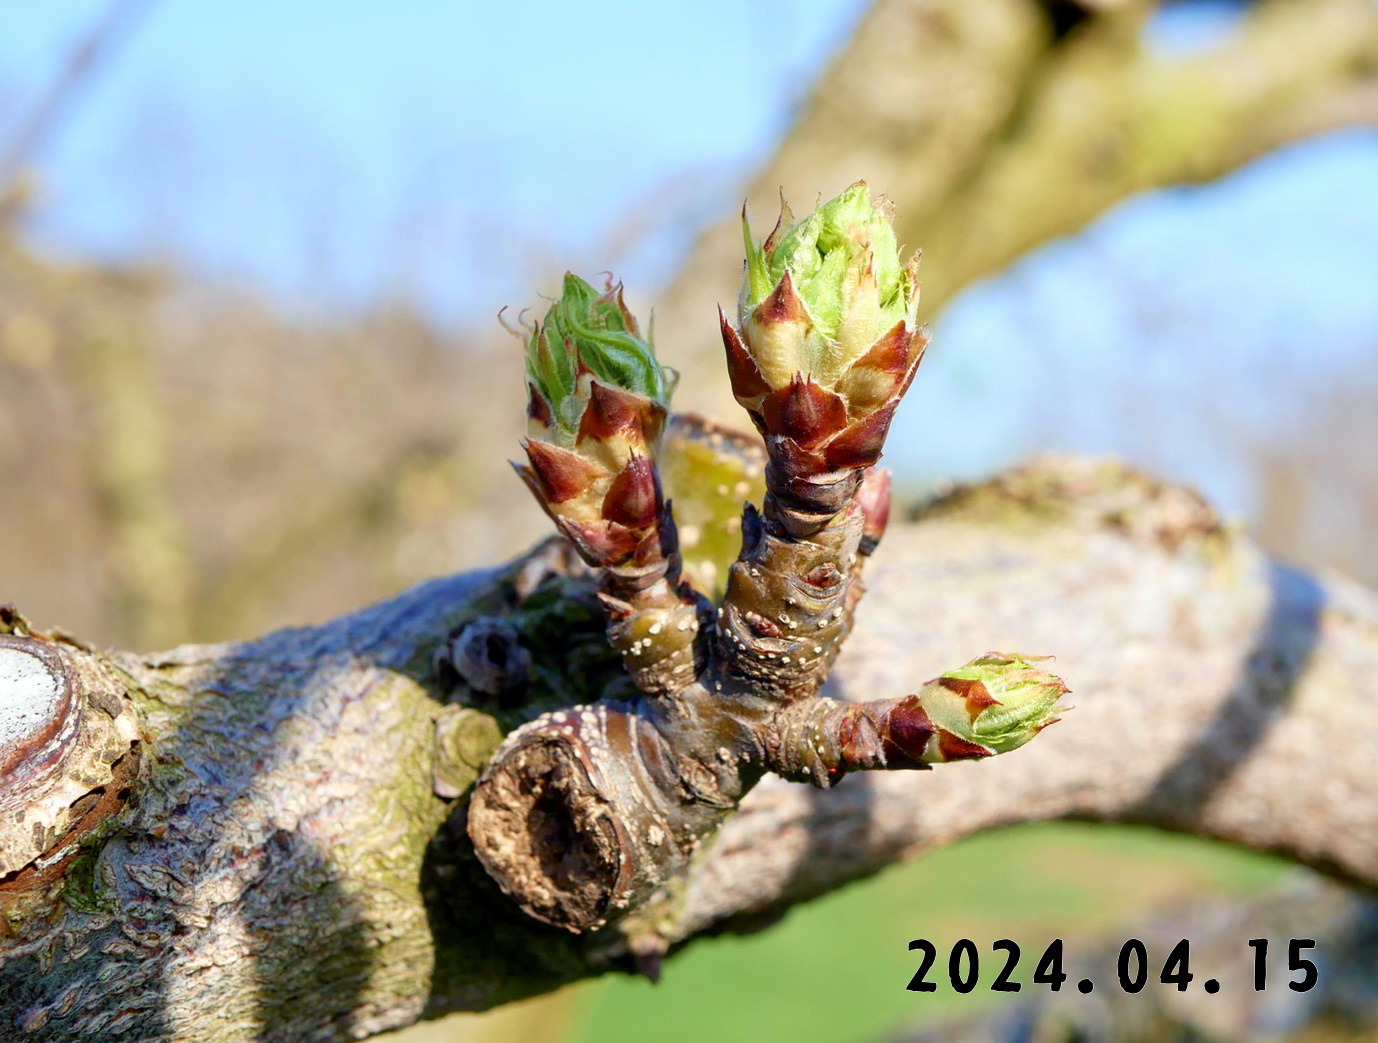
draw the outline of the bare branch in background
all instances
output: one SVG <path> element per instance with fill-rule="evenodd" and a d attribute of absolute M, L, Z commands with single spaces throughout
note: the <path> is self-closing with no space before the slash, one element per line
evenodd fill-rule
<path fill-rule="evenodd" d="M 77 97 L 152 5 L 153 0 L 113 0 L 103 15 L 73 49 L 26 117 L 0 150 L 0 220 L 16 202 L 16 189 L 21 175 L 45 145 L 58 134 Z"/>

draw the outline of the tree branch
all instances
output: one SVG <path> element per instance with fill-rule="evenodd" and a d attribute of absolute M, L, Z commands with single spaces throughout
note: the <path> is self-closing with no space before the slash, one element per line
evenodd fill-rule
<path fill-rule="evenodd" d="M 149 0 L 113 0 L 100 19 L 69 53 L 53 80 L 48 84 L 20 125 L 0 147 L 0 225 L 8 220 L 17 201 L 16 184 L 25 166 L 59 128 L 70 107 L 74 96 L 106 59 L 108 54 L 149 6 Z"/>
<path fill-rule="evenodd" d="M 145 754 L 136 801 L 74 859 L 48 917 L 23 917 L 7 904 L 9 937 L 0 942 L 0 1024 L 21 1039 L 60 1040 L 99 1030 L 108 1041 L 184 1036 L 210 1042 L 355 1038 L 451 1010 L 485 1008 L 617 965 L 715 926 L 816 895 L 896 860 L 998 824 L 1068 816 L 1152 823 L 1276 851 L 1368 886 L 1378 885 L 1378 782 L 1371 770 L 1378 720 L 1378 596 L 1336 578 L 1316 578 L 1269 562 L 1244 538 L 1223 529 L 1199 499 L 1112 465 L 1054 461 L 1015 472 L 932 505 L 914 525 L 894 526 L 868 573 L 870 592 L 832 678 L 833 696 L 862 700 L 908 690 L 974 644 L 1059 648 L 1058 669 L 1073 681 L 1077 713 L 1018 754 L 921 775 L 876 773 L 850 777 L 829 794 L 766 781 L 696 857 L 688 874 L 631 918 L 583 938 L 536 924 L 503 898 L 472 857 L 463 828 L 463 804 L 435 796 L 436 722 L 466 701 L 510 725 L 549 706 L 503 712 L 435 677 L 431 657 L 465 621 L 509 613 L 515 568 L 441 579 L 351 617 L 242 644 L 186 647 L 160 656 L 95 656 L 93 670 L 111 671 L 138 711 Z M 565 704 L 586 700 L 608 657 L 598 607 L 565 600 L 562 647 L 531 651 L 558 658 L 572 687 Z M 591 580 L 566 581 L 592 599 Z M 510 617 L 532 628 L 533 607 Z M 580 659 L 599 646 L 604 660 Z"/>
<path fill-rule="evenodd" d="M 1374 696 L 1378 695 L 1378 597 L 1337 577 L 1318 578 L 1267 560 L 1246 539 L 1222 529 L 1194 494 L 1154 483 L 1114 465 L 1060 462 L 1023 469 L 938 504 L 882 554 L 835 674 L 840 692 L 856 700 L 887 691 L 982 633 L 996 644 L 1059 648 L 1058 670 L 1072 681 L 1077 712 L 1017 756 L 982 763 L 979 771 L 934 773 L 921 781 L 884 775 L 853 778 L 827 799 L 772 783 L 725 826 L 686 888 L 676 933 L 686 936 L 720 921 L 802 900 L 847 880 L 986 828 L 1054 817 L 1150 823 L 1274 852 L 1368 887 L 1378 884 L 1378 784 L 1372 777 Z"/>

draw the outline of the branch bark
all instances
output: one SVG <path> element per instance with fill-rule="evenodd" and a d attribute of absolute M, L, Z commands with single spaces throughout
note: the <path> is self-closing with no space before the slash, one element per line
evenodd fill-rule
<path fill-rule="evenodd" d="M 432 655 L 464 621 L 501 613 L 512 569 L 443 578 L 353 616 L 243 644 L 186 647 L 158 656 L 97 656 L 130 698 L 141 724 L 141 780 L 131 804 L 74 859 L 48 916 L 9 916 L 0 949 L 0 1026 L 19 1039 L 64 1040 L 99 1031 L 108 1041 L 186 1038 L 209 1042 L 353 1039 L 451 1010 L 480 1009 L 538 992 L 808 897 L 944 842 L 1008 823 L 1067 816 L 1150 823 L 1282 853 L 1346 879 L 1378 887 L 1378 597 L 1339 578 L 1318 578 L 1270 562 L 1187 491 L 1159 485 L 1115 465 L 1059 461 L 1025 468 L 930 506 L 913 525 L 895 526 L 868 573 L 870 591 L 831 681 L 834 697 L 859 700 L 911 689 L 943 665 L 989 646 L 1058 647 L 1078 711 L 1026 749 L 970 769 L 852 776 L 829 794 L 766 781 L 665 892 L 627 919 L 585 937 L 545 927 L 520 914 L 478 867 L 464 834 L 464 803 L 435 796 L 436 722 L 479 696 L 448 690 L 432 669 Z M 555 654 L 577 664 L 577 641 L 601 642 L 601 620 L 593 610 Z"/>
<path fill-rule="evenodd" d="M 1145 190 L 1216 179 L 1269 150 L 1330 129 L 1378 125 L 1378 10 L 1367 0 L 1261 0 L 1226 42 L 1204 53 L 1180 58 L 1161 54 L 1143 40 L 1142 22 L 1153 5 L 1142 2 L 1107 4 L 1064 32 L 1039 0 L 879 0 L 813 92 L 799 119 L 747 192 L 748 208 L 763 221 L 774 214 L 780 192 L 798 202 L 824 196 L 861 177 L 884 189 L 897 206 L 899 240 L 924 247 L 923 313 L 930 316 L 966 284 L 993 273 L 1038 244 L 1074 232 L 1120 201 Z M 676 406 L 714 416 L 732 416 L 713 333 L 699 319 L 735 299 L 740 268 L 739 226 L 729 220 L 706 231 L 655 308 L 662 353 L 686 374 Z"/>

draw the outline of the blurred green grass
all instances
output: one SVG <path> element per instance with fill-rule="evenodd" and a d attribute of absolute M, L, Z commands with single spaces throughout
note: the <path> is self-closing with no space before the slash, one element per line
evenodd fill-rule
<path fill-rule="evenodd" d="M 637 977 L 609 977 L 580 988 L 571 1006 L 565 1043 L 678 1043 L 827 1040 L 831 1043 L 870 1043 L 918 1020 L 969 1013 L 1000 1001 L 988 988 L 1005 959 L 990 949 L 996 938 L 1012 938 L 1023 950 L 1015 979 L 1027 982 L 1044 948 L 1055 938 L 1065 939 L 1068 960 L 1142 915 L 1203 894 L 1243 894 L 1276 885 L 1291 869 L 1281 860 L 1217 844 L 1143 828 L 1057 823 L 1013 828 L 979 836 L 885 872 L 790 912 L 782 923 L 758 935 L 719 938 L 697 942 L 667 961 L 659 986 Z M 975 940 L 982 961 L 980 983 L 969 995 L 957 995 L 946 981 L 947 952 L 959 937 Z M 928 978 L 940 985 L 934 994 L 909 993 L 904 989 L 918 965 L 907 944 L 919 936 L 935 942 L 940 956 Z"/>

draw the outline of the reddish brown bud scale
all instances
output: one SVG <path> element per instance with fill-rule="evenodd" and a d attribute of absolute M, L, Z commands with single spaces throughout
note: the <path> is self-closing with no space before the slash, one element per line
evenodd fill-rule
<path fill-rule="evenodd" d="M 863 418 L 882 406 L 895 402 L 906 392 L 913 379 L 922 356 L 926 340 L 912 333 L 902 321 L 884 335 L 866 354 L 851 366 L 838 382 L 838 390 L 847 403 L 849 415 L 854 419 Z"/>
<path fill-rule="evenodd" d="M 935 732 L 935 728 L 917 696 L 906 696 L 885 714 L 886 730 L 885 752 L 888 765 L 900 757 L 916 764 L 922 762 L 928 744 Z"/>
<path fill-rule="evenodd" d="M 792 438 L 781 436 L 768 438 L 767 443 L 772 465 L 780 476 L 819 475 L 827 469 L 826 461 L 822 453 L 808 450 Z"/>
<path fill-rule="evenodd" d="M 613 480 L 603 501 L 602 510 L 605 519 L 633 528 L 644 528 L 655 524 L 661 511 L 661 497 L 658 477 L 654 466 L 648 458 L 637 455 Z"/>
<path fill-rule="evenodd" d="M 962 738 L 944 729 L 938 729 L 938 749 L 943 761 L 949 761 L 965 759 L 978 759 L 992 756 L 993 752 L 985 747 Z"/>
<path fill-rule="evenodd" d="M 837 394 L 822 387 L 803 374 L 796 374 L 788 386 L 771 392 L 761 402 L 761 415 L 770 434 L 791 438 L 803 448 L 813 448 L 844 428 L 847 422 L 846 404 Z"/>
<path fill-rule="evenodd" d="M 830 776 L 840 775 L 849 766 L 873 766 L 878 762 L 882 744 L 874 722 L 860 707 L 844 715 L 838 729 L 838 736 L 842 763 L 829 767 Z"/>
<path fill-rule="evenodd" d="M 787 269 L 774 289 L 757 307 L 752 316 L 753 321 L 762 325 L 798 322 L 807 318 L 807 312 L 803 302 L 796 293 L 790 271 Z"/>
<path fill-rule="evenodd" d="M 595 481 L 601 473 L 598 467 L 576 453 L 537 439 L 525 439 L 522 443 L 530 461 L 538 486 L 540 496 L 549 504 L 558 504 L 576 498 Z"/>
<path fill-rule="evenodd" d="M 972 723 L 987 708 L 994 705 L 1000 705 L 999 701 L 992 697 L 982 681 L 975 679 L 947 676 L 943 676 L 937 679 L 938 684 L 956 693 L 965 700 L 967 713 Z"/>
<path fill-rule="evenodd" d="M 908 390 L 916 376 L 918 368 L 926 354 L 926 349 L 930 341 L 930 334 L 927 326 L 922 326 L 912 334 L 909 347 L 910 361 L 905 378 L 898 392 L 898 396 L 903 396 Z"/>
<path fill-rule="evenodd" d="M 771 390 L 754 361 L 750 356 L 742 342 L 739 333 L 719 307 L 720 328 L 726 352 L 729 378 L 734 396 L 743 407 L 753 411 L 759 408 L 760 399 Z"/>
<path fill-rule="evenodd" d="M 576 444 L 591 438 L 602 442 L 621 435 L 647 446 L 655 441 L 663 424 L 664 409 L 650 399 L 604 385 L 595 380 L 589 382 L 590 398 L 581 418 Z"/>
<path fill-rule="evenodd" d="M 877 410 L 864 419 L 853 423 L 827 445 L 823 455 L 832 469 L 853 468 L 864 468 L 874 465 L 880 458 L 898 400 Z"/>
<path fill-rule="evenodd" d="M 625 564 L 635 555 L 640 541 L 634 533 L 622 525 L 605 522 L 583 523 L 556 516 L 556 521 L 559 528 L 571 541 L 586 561 L 599 562 L 602 567 L 609 568 Z"/>
<path fill-rule="evenodd" d="M 536 501 L 547 514 L 551 516 L 551 511 L 541 484 L 532 468 L 527 465 L 520 464 L 515 461 L 509 461 L 509 464 L 529 490 Z"/>
<path fill-rule="evenodd" d="M 555 419 L 553 411 L 549 403 L 534 384 L 528 383 L 527 418 L 531 421 L 548 429 L 555 427 Z"/>
<path fill-rule="evenodd" d="M 913 361 L 910 350 L 916 339 L 910 331 L 906 322 L 902 319 L 885 333 L 853 364 L 853 368 L 867 368 L 899 375 L 907 373 Z"/>

